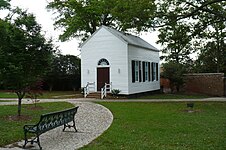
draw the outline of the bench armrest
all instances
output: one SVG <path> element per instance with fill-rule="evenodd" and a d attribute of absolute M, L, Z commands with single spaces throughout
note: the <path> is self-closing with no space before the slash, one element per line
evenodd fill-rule
<path fill-rule="evenodd" d="M 25 132 L 36 132 L 37 130 L 37 125 L 24 125 L 23 129 L 24 129 Z"/>

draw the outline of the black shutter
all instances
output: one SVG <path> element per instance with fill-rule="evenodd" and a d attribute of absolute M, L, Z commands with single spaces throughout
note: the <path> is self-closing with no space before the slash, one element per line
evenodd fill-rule
<path fill-rule="evenodd" d="M 142 62 L 143 75 L 143 82 L 145 82 L 145 62 Z"/>
<path fill-rule="evenodd" d="M 156 63 L 156 81 L 158 81 L 158 63 Z"/>
<path fill-rule="evenodd" d="M 139 61 L 139 82 L 142 82 L 142 72 L 141 61 Z"/>
<path fill-rule="evenodd" d="M 154 77 L 153 79 L 154 75 L 154 63 L 152 61 L 151 65 L 152 75 L 152 81 L 154 81 Z"/>
<path fill-rule="evenodd" d="M 135 62 L 136 61 L 132 60 L 132 81 L 134 84 L 135 80 Z"/>
<path fill-rule="evenodd" d="M 151 71 L 150 73 L 151 69 L 150 66 L 150 62 L 148 62 L 148 80 L 151 81 Z"/>

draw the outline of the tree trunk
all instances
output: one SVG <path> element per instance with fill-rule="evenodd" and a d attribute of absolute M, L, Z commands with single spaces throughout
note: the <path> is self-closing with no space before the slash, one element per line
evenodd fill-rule
<path fill-rule="evenodd" d="M 217 38 L 216 36 L 217 40 L 217 43 L 216 56 L 217 69 L 216 70 L 218 74 L 220 71 L 220 66 L 219 68 L 220 64 L 220 42 L 219 37 L 220 39 L 219 35 L 219 31 L 217 27 L 216 30 L 216 34 Z"/>
<path fill-rule="evenodd" d="M 22 100 L 25 94 L 25 91 L 17 91 L 16 93 L 18 97 L 18 116 L 21 116 L 21 106 Z"/>
<path fill-rule="evenodd" d="M 54 85 L 49 85 L 49 91 L 52 92 L 53 86 Z"/>
<path fill-rule="evenodd" d="M 174 93 L 174 85 L 173 82 L 172 84 L 170 80 L 170 84 L 171 94 Z"/>
<path fill-rule="evenodd" d="M 18 98 L 18 116 L 21 116 L 21 105 L 22 99 Z"/>
<path fill-rule="evenodd" d="M 180 89 L 180 86 L 178 85 L 176 87 L 178 93 Z"/>

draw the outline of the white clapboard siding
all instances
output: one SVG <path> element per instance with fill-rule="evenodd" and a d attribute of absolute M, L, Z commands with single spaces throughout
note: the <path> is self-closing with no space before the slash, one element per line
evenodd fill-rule
<path fill-rule="evenodd" d="M 132 83 L 132 60 L 137 60 L 142 61 L 159 63 L 159 52 L 149 50 L 129 45 L 128 55 L 129 55 L 128 63 L 129 81 L 129 94 L 132 94 L 144 92 L 158 90 L 160 89 L 160 77 L 159 73 L 160 71 L 158 67 L 158 81 L 152 81 L 138 82 Z"/>
<path fill-rule="evenodd" d="M 84 87 L 86 86 L 87 82 L 93 82 L 97 83 L 97 74 L 98 61 L 102 58 L 104 58 L 108 60 L 110 65 L 110 82 L 112 82 L 112 89 L 120 89 L 122 94 L 127 94 L 128 92 L 128 67 L 127 46 L 126 42 L 123 41 L 115 36 L 110 32 L 104 28 L 102 28 L 91 37 L 83 46 L 81 50 L 81 86 Z M 97 84 L 96 85 L 96 90 L 97 88 Z"/>

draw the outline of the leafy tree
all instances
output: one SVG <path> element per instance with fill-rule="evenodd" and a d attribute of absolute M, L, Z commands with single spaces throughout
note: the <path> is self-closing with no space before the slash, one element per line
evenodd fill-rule
<path fill-rule="evenodd" d="M 186 74 L 186 71 L 185 66 L 174 61 L 169 61 L 168 63 L 164 63 L 163 66 L 163 72 L 161 74 L 162 77 L 169 79 L 170 83 L 170 87 L 172 92 L 174 91 L 174 87 L 176 87 L 176 90 L 179 91 L 180 87 L 183 85 L 184 81 L 183 76 L 185 72 Z"/>
<path fill-rule="evenodd" d="M 71 55 L 64 55 L 58 54 L 60 55 L 55 56 L 52 63 L 48 73 L 46 77 L 45 82 L 48 84 L 50 92 L 53 88 L 56 90 L 71 90 L 71 89 L 75 90 L 79 88 L 80 86 L 81 81 L 80 80 L 81 77 L 80 72 L 80 60 L 78 57 Z"/>
<path fill-rule="evenodd" d="M 207 14 L 210 16 L 215 16 L 220 18 L 224 21 L 226 21 L 226 10 L 225 8 L 226 4 L 226 0 L 198 0 L 200 1 L 194 0 L 164 0 L 162 1 L 154 1 L 156 2 L 157 10 L 155 14 L 155 18 L 154 23 L 155 21 L 155 27 L 162 27 L 171 24 L 173 18 L 175 22 L 183 20 L 190 20 L 190 19 L 194 20 L 198 19 L 196 18 L 202 14 Z M 219 10 L 215 5 L 219 5 L 224 9 Z M 210 24 L 212 23 L 207 20 L 205 20 L 208 22 L 205 23 Z"/>
<path fill-rule="evenodd" d="M 51 1 L 47 7 L 47 8 L 55 11 L 57 15 L 55 25 L 58 28 L 64 29 L 63 33 L 60 37 L 61 40 L 64 41 L 74 37 L 80 37 L 85 39 L 97 30 L 98 27 L 102 25 L 110 26 L 116 28 L 120 30 L 135 29 L 139 32 L 140 31 L 147 29 L 151 17 L 152 19 L 155 9 L 154 0 L 127 0 L 129 1 L 121 0 L 63 0 L 65 1 L 59 0 Z"/>
<path fill-rule="evenodd" d="M 217 43 L 215 42 L 208 42 L 208 44 L 202 49 L 200 54 L 198 58 L 195 62 L 194 70 L 197 72 L 206 72 L 204 73 L 213 72 L 222 72 L 226 73 L 226 43 L 224 46 L 221 50 L 221 51 L 217 51 L 218 47 Z M 220 52 L 220 54 L 218 53 Z"/>
<path fill-rule="evenodd" d="M 161 57 L 166 59 L 166 61 L 171 61 L 169 60 L 175 61 L 178 63 L 185 63 L 190 60 L 189 56 L 193 51 L 191 43 L 191 39 L 192 39 L 190 31 L 190 26 L 177 22 L 173 23 L 172 21 L 171 25 L 166 25 L 168 26 L 163 27 L 158 31 L 160 31 L 158 43 L 162 43 L 160 44 L 165 47 L 163 49 L 162 51 L 164 55 Z"/>
<path fill-rule="evenodd" d="M 1 43 L 0 50 L 0 57 L 1 61 L 0 70 L 0 79 L 2 82 L 1 84 L 5 86 L 5 88 L 15 91 L 18 97 L 18 116 L 22 115 L 21 114 L 21 103 L 24 96 L 27 91 L 27 88 L 39 79 L 44 75 L 46 71 L 46 67 L 50 64 L 50 58 L 53 52 L 53 46 L 50 39 L 48 42 L 41 33 L 41 27 L 36 21 L 34 16 L 18 9 L 13 10 L 13 14 L 18 15 L 13 19 L 12 15 L 4 21 L 0 19 L 0 39 Z"/>
<path fill-rule="evenodd" d="M 224 72 L 224 66 L 226 65 L 225 58 L 226 57 L 225 52 L 226 48 L 225 50 L 226 25 L 226 21 L 223 20 L 221 16 L 211 15 L 207 13 L 203 13 L 198 16 L 199 21 L 196 25 L 195 23 L 194 30 L 197 39 L 202 39 L 200 43 L 205 43 L 203 44 L 199 44 L 201 45 L 200 50 L 200 55 L 198 61 L 201 65 L 199 69 L 198 68 L 199 72 L 210 72 L 208 71 L 215 72 Z M 220 12 L 224 12 L 225 10 L 224 6 L 221 6 L 221 4 L 212 4 L 210 8 L 215 11 Z"/>
<path fill-rule="evenodd" d="M 0 0 L 0 10 L 4 9 L 8 9 L 10 6 L 10 2 L 9 4 L 10 0 Z"/>
<path fill-rule="evenodd" d="M 163 1 L 156 1 L 157 10 L 156 15 L 155 22 L 157 27 L 162 27 L 159 29 L 160 33 L 159 38 L 160 38 L 159 42 L 164 46 L 163 52 L 168 54 L 163 56 L 168 60 L 176 60 L 177 62 L 190 63 L 189 55 L 195 50 L 200 53 L 199 59 L 196 63 L 195 70 L 193 71 L 203 72 L 210 71 L 215 72 L 219 72 L 224 70 L 225 62 L 225 47 L 224 49 L 225 41 L 226 9 L 226 0 L 204 0 L 200 1 L 190 0 L 176 0 L 172 1 L 168 0 Z"/>
<path fill-rule="evenodd" d="M 31 99 L 35 106 L 36 108 L 36 103 L 38 102 L 37 98 L 40 96 L 42 96 L 43 92 L 42 90 L 43 82 L 40 80 L 34 83 L 34 84 L 29 86 L 28 89 L 28 93 L 27 91 L 26 97 Z"/>

